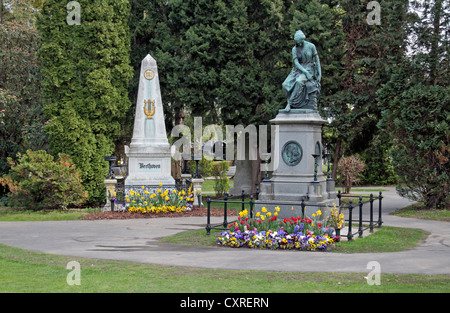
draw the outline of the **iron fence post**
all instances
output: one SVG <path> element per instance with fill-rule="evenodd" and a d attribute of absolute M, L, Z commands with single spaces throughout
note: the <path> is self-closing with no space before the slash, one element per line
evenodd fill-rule
<path fill-rule="evenodd" d="M 224 219 L 223 226 L 226 227 L 228 223 L 227 222 L 227 205 L 228 195 L 225 191 L 224 198 Z"/>
<path fill-rule="evenodd" d="M 241 211 L 244 211 L 245 207 L 245 192 L 246 191 L 242 190 L 242 196 L 241 201 L 242 199 L 242 204 Z"/>
<path fill-rule="evenodd" d="M 301 205 L 302 215 L 302 219 L 305 218 L 305 205 L 304 200 L 305 202 L 305 197 L 302 197 Z"/>
<path fill-rule="evenodd" d="M 374 202 L 373 194 L 370 194 L 370 222 L 369 226 L 370 228 L 370 232 L 373 233 L 373 225 L 374 227 L 373 222 L 373 200 Z"/>
<path fill-rule="evenodd" d="M 358 230 L 359 238 L 362 238 L 363 236 L 362 219 L 362 206 L 363 208 L 362 196 L 360 196 L 359 199 L 359 225 Z"/>
<path fill-rule="evenodd" d="M 253 212 L 252 214 L 253 209 L 253 205 L 254 203 L 253 199 L 253 195 L 251 195 L 250 200 L 250 218 L 253 218 Z"/>
<path fill-rule="evenodd" d="M 210 204 L 211 202 L 210 195 L 208 195 L 207 200 L 207 222 L 206 229 L 207 233 L 205 234 L 210 235 L 211 226 L 210 221 Z"/>
<path fill-rule="evenodd" d="M 379 192 L 379 198 L 378 196 L 379 202 L 379 211 L 378 224 L 378 228 L 381 228 L 382 222 L 383 224 L 382 217 L 382 192 Z"/>
<path fill-rule="evenodd" d="M 338 190 L 337 199 L 338 197 L 338 203 L 340 207 L 341 205 L 341 199 L 342 195 L 341 194 L 341 190 Z"/>
<path fill-rule="evenodd" d="M 353 237 L 352 230 L 352 212 L 353 208 L 352 201 L 351 199 L 348 207 L 349 211 L 348 232 L 347 236 L 349 242 L 350 241 L 351 241 Z"/>

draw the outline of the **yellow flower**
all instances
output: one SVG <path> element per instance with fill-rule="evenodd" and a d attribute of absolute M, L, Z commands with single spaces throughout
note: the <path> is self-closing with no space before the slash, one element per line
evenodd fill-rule
<path fill-rule="evenodd" d="M 273 214 L 270 212 L 268 212 L 267 215 L 269 217 Z"/>
<path fill-rule="evenodd" d="M 280 211 L 280 207 L 278 205 L 276 208 L 275 206 L 275 211 L 278 212 Z"/>
<path fill-rule="evenodd" d="M 142 189 L 146 188 L 144 187 L 146 186 L 141 186 Z"/>
<path fill-rule="evenodd" d="M 294 210 L 293 206 L 292 205 L 291 210 Z"/>
<path fill-rule="evenodd" d="M 264 221 L 265 220 L 265 216 L 263 215 L 261 215 L 261 220 Z"/>
<path fill-rule="evenodd" d="M 165 200 L 168 201 L 169 199 L 169 197 L 167 196 L 165 196 Z"/>
<path fill-rule="evenodd" d="M 161 193 L 161 189 L 157 189 L 157 192 L 160 193 Z"/>
<path fill-rule="evenodd" d="M 267 211 L 265 207 L 264 208 L 263 206 L 261 211 L 264 213 L 268 212 Z"/>
<path fill-rule="evenodd" d="M 162 186 L 162 182 L 161 183 L 160 181 L 159 186 Z"/>
<path fill-rule="evenodd" d="M 278 212 L 276 212 L 275 211 L 274 216 L 278 216 Z"/>
<path fill-rule="evenodd" d="M 257 212 L 256 215 L 256 217 L 259 217 L 260 216 L 260 212 Z"/>
<path fill-rule="evenodd" d="M 322 213 L 320 209 L 316 212 L 319 217 Z"/>

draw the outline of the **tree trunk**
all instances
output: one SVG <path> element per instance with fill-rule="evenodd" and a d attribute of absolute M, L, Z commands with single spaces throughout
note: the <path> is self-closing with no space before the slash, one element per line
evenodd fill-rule
<path fill-rule="evenodd" d="M 335 149 L 333 164 L 333 166 L 331 176 L 334 181 L 336 181 L 337 175 L 337 165 L 339 161 L 340 157 L 340 152 L 342 144 L 342 138 L 338 138 Z"/>

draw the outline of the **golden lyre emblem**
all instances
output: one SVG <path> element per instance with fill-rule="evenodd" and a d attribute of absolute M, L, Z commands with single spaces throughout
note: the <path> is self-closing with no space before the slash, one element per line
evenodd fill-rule
<path fill-rule="evenodd" d="M 155 114 L 155 100 L 144 100 L 144 112 L 147 117 L 147 119 L 152 119 L 154 114 Z"/>

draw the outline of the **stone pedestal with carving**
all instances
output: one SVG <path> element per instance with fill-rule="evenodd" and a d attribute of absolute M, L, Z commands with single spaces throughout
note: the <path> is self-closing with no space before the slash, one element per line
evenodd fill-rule
<path fill-rule="evenodd" d="M 111 201 L 114 201 L 111 199 L 115 198 L 116 189 L 117 179 L 105 179 L 104 182 L 106 186 L 106 204 L 102 208 L 102 212 L 106 211 L 110 211 L 112 210 Z"/>
<path fill-rule="evenodd" d="M 193 178 L 192 181 L 192 187 L 194 196 L 194 200 L 193 204 L 194 206 L 203 207 L 203 202 L 202 204 L 201 197 L 202 185 L 204 181 L 204 179 L 202 178 Z M 200 200 L 199 198 L 200 195 Z"/>
<path fill-rule="evenodd" d="M 315 110 L 292 110 L 288 113 L 282 109 L 274 120 L 269 121 L 276 126 L 275 146 L 272 158 L 273 173 L 271 178 L 262 182 L 259 200 L 256 206 L 256 212 L 264 205 L 268 211 L 272 211 L 276 205 L 280 206 L 279 217 L 299 216 L 301 212 L 300 204 L 303 198 L 307 204 L 331 205 L 335 198 L 330 190 L 322 170 L 322 126 L 327 123 Z M 278 205 L 282 202 L 287 202 L 286 205 Z M 308 208 L 308 215 L 312 209 Z"/>

